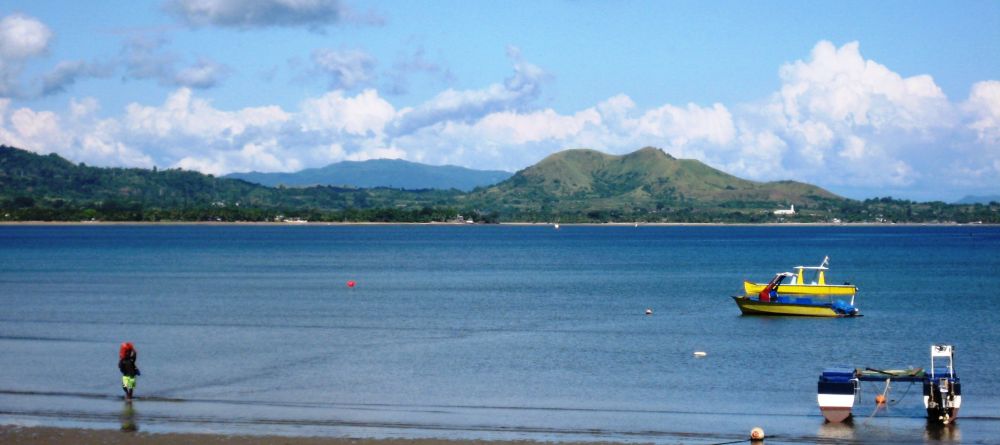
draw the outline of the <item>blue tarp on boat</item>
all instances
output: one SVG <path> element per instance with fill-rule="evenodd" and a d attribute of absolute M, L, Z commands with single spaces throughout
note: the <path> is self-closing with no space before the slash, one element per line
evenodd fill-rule
<path fill-rule="evenodd" d="M 841 383 L 848 382 L 854 378 L 855 372 L 854 368 L 841 368 L 825 368 L 820 377 L 820 381 L 823 382 Z"/>

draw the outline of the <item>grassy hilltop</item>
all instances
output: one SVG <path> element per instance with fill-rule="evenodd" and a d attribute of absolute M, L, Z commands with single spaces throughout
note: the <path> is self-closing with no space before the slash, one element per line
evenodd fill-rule
<path fill-rule="evenodd" d="M 798 207 L 825 214 L 842 203 L 845 199 L 812 185 L 790 181 L 759 183 L 738 178 L 708 166 L 697 160 L 677 159 L 659 149 L 648 147 L 617 157 L 588 149 L 567 150 L 553 154 L 534 165 L 516 173 L 513 177 L 494 186 L 477 190 L 464 198 L 483 207 L 500 208 L 547 217 L 560 216 L 571 219 L 618 219 L 627 215 L 633 219 L 654 221 L 673 214 L 695 219 L 722 214 L 766 217 L 770 210 L 794 204 Z"/>

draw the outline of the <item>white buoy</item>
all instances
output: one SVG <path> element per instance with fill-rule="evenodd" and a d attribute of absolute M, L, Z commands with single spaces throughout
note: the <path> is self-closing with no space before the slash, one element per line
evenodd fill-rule
<path fill-rule="evenodd" d="M 703 357 L 707 356 L 707 353 L 703 351 L 696 351 L 692 354 L 696 357 Z"/>
<path fill-rule="evenodd" d="M 652 315 L 653 313 L 652 309 L 651 308 L 647 308 L 645 311 L 645 314 L 648 315 Z"/>
<path fill-rule="evenodd" d="M 554 228 L 558 230 L 560 227 L 560 226 L 557 222 L 555 225 L 554 223 Z"/>
<path fill-rule="evenodd" d="M 760 427 L 754 427 L 750 433 L 750 441 L 763 441 L 765 438 L 764 430 Z"/>

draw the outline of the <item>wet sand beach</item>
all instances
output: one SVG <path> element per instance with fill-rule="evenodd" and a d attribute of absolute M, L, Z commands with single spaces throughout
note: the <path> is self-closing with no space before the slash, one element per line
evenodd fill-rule
<path fill-rule="evenodd" d="M 192 444 L 214 445 L 218 444 L 233 445 L 278 445 L 429 445 L 433 444 L 454 445 L 464 444 L 479 445 L 527 445 L 549 443 L 532 441 L 502 441 L 470 440 L 464 441 L 436 439 L 380 439 L 358 438 L 304 437 L 198 434 L 184 433 L 157 433 L 127 432 L 104 429 L 61 428 L 47 427 L 28 427 L 4 425 L 0 427 L 0 443 L 7 444 L 57 445 L 64 444 L 105 444 L 109 445 L 128 444 L 163 445 Z M 611 444 L 613 442 L 586 442 L 587 445 Z M 562 445 L 576 445 L 575 443 L 558 442 Z"/>

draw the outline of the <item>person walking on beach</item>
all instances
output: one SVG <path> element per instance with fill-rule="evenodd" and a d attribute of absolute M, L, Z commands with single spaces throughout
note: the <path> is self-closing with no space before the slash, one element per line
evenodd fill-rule
<path fill-rule="evenodd" d="M 119 353 L 119 369 L 122 374 L 122 388 L 125 393 L 125 401 L 131 401 L 136 382 L 136 377 L 141 374 L 136 364 L 137 354 L 136 350 L 131 342 L 122 342 Z"/>

